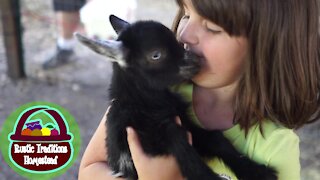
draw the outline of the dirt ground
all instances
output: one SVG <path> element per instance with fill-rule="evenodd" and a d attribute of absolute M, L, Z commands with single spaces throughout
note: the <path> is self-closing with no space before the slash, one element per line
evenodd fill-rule
<path fill-rule="evenodd" d="M 76 50 L 78 60 L 71 64 L 54 70 L 46 71 L 42 70 L 40 66 L 46 56 L 52 52 L 55 46 L 56 28 L 53 21 L 53 14 L 50 1 L 34 0 L 22 0 L 22 11 L 26 12 L 30 11 L 35 13 L 32 15 L 25 13 L 22 20 L 24 29 L 24 35 L 23 39 L 25 54 L 25 65 L 28 78 L 23 80 L 15 81 L 10 80 L 6 75 L 7 71 L 6 65 L 5 50 L 3 44 L 2 28 L 0 25 L 0 128 L 7 117 L 14 109 L 23 104 L 33 101 L 46 101 L 58 104 L 69 110 L 73 115 L 78 123 L 81 131 L 82 144 L 79 157 L 73 166 L 66 173 L 55 179 L 77 179 L 78 170 L 81 157 L 89 141 L 104 113 L 109 103 L 107 92 L 111 74 L 112 73 L 110 63 L 104 61 L 98 56 L 78 44 Z M 301 152 L 302 180 L 320 180 L 320 147 L 319 143 L 320 133 L 320 123 L 316 123 L 305 127 L 297 131 L 301 139 L 300 148 Z M 167 0 L 158 1 L 148 0 L 138 0 L 137 19 L 151 19 L 158 20 L 170 27 L 176 8 L 173 1 Z M 4 180 L 8 179 L 12 180 L 25 179 L 18 175 L 6 165 L 0 154 L 0 180 Z"/>

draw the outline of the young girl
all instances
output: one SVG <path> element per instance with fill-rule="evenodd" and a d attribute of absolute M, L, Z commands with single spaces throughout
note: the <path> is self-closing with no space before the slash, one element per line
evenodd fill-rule
<path fill-rule="evenodd" d="M 202 57 L 202 70 L 192 80 L 192 84 L 182 85 L 179 90 L 183 96 L 192 101 L 191 111 L 195 122 L 204 128 L 222 130 L 224 134 L 239 151 L 253 160 L 274 168 L 277 172 L 280 180 L 293 180 L 300 179 L 299 147 L 299 138 L 292 130 L 319 118 L 320 99 L 319 95 L 320 87 L 320 73 L 319 0 L 288 0 L 284 1 L 258 0 L 177 0 L 180 10 L 177 17 L 175 29 L 179 40 L 184 44 L 185 48 Z M 150 157 L 143 152 L 134 129 L 128 127 L 128 141 L 135 166 L 140 180 L 171 180 L 183 179 L 174 157 Z M 105 118 L 103 118 L 84 154 L 80 167 L 79 179 L 99 178 L 104 179 L 113 179 L 106 164 L 105 133 Z M 211 169 L 226 179 L 237 179 L 230 169 L 219 159 L 213 159 L 207 162 Z"/>

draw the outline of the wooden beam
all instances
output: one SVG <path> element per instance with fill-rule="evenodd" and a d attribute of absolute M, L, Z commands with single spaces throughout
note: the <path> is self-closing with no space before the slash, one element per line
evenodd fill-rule
<path fill-rule="evenodd" d="M 20 5 L 20 0 L 0 0 L 0 9 L 2 21 L 3 33 L 4 39 L 4 43 L 6 50 L 7 64 L 8 68 L 7 70 L 8 76 L 13 79 L 17 79 L 25 77 L 24 64 L 23 59 L 23 55 L 22 32 L 21 22 Z"/>

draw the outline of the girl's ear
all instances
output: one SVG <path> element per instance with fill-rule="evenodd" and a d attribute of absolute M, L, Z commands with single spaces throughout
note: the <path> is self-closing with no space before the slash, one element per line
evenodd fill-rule
<path fill-rule="evenodd" d="M 118 34 L 122 31 L 128 26 L 131 24 L 126 21 L 114 15 L 110 15 L 109 18 L 111 24 L 116 33 Z"/>

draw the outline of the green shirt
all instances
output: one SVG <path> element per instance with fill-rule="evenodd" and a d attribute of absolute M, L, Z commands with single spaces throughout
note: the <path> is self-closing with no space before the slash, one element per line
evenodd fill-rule
<path fill-rule="evenodd" d="M 284 127 L 269 120 L 265 120 L 262 124 L 262 128 L 264 133 L 263 137 L 259 129 L 260 125 L 255 125 L 251 127 L 246 138 L 244 132 L 238 124 L 227 130 L 223 131 L 223 133 L 230 141 L 239 152 L 247 156 L 251 159 L 261 164 L 275 168 L 277 171 L 279 180 L 300 180 L 299 143 L 299 138 L 293 130 Z M 233 172 L 218 158 L 214 158 L 207 163 L 215 172 L 229 180 L 237 180 L 237 179 Z M 182 85 L 178 91 L 191 103 L 193 86 L 191 85 Z M 195 115 L 192 107 L 190 107 L 190 113 L 195 122 L 200 123 Z"/>

